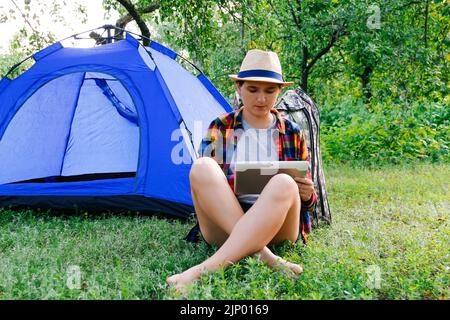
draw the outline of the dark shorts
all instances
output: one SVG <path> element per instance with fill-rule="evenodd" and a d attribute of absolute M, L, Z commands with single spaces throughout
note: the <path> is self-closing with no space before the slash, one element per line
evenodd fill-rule
<path fill-rule="evenodd" d="M 252 207 L 253 203 L 251 203 L 239 202 L 240 205 L 244 212 L 244 213 L 246 212 Z"/>

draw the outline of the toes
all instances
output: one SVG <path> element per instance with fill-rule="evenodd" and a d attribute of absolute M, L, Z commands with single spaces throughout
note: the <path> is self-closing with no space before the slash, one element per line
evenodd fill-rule
<path fill-rule="evenodd" d="M 284 271 L 289 271 L 297 275 L 301 274 L 303 271 L 303 267 L 297 264 L 289 262 L 283 259 L 279 259 L 277 262 L 277 269 L 286 270 Z"/>
<path fill-rule="evenodd" d="M 180 282 L 180 276 L 181 275 L 178 274 L 171 276 L 166 279 L 166 283 L 168 284 L 168 289 L 173 291 L 175 293 L 183 297 L 187 297 L 188 291 L 188 284 L 187 284 Z"/>
<path fill-rule="evenodd" d="M 302 266 L 296 264 L 290 263 L 289 262 L 289 267 L 294 273 L 298 275 L 302 273 L 303 271 L 303 270 Z"/>
<path fill-rule="evenodd" d="M 178 275 L 173 275 L 171 276 L 166 279 L 166 283 L 170 285 L 172 285 L 176 284 L 178 279 Z"/>

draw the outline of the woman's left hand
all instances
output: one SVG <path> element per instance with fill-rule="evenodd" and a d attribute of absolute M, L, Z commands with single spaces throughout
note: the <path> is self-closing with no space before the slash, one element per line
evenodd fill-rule
<path fill-rule="evenodd" d="M 297 177 L 294 179 L 298 185 L 300 197 L 302 201 L 303 202 L 307 201 L 311 199 L 311 197 L 315 191 L 314 186 L 314 184 L 312 180 L 308 178 L 303 178 Z"/>

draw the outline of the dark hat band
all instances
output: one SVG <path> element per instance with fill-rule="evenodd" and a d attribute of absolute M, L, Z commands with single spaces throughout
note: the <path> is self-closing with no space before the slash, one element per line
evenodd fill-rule
<path fill-rule="evenodd" d="M 261 77 L 270 78 L 284 82 L 281 74 L 274 72 L 266 70 L 248 70 L 246 71 L 242 71 L 236 76 L 239 78 L 257 77 Z"/>

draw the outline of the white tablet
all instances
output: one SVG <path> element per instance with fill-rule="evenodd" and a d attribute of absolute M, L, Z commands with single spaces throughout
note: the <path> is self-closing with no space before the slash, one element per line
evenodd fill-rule
<path fill-rule="evenodd" d="M 236 162 L 235 167 L 234 189 L 236 194 L 260 194 L 267 183 L 273 176 L 279 173 L 285 173 L 293 177 L 305 177 L 309 167 L 309 161 L 252 161 L 250 162 Z"/>

